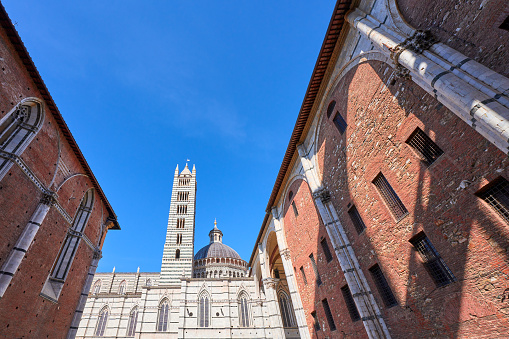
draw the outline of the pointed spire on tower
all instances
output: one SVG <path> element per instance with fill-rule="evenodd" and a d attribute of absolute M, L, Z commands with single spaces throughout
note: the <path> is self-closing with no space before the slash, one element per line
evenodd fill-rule
<path fill-rule="evenodd" d="M 178 163 L 175 170 L 175 174 L 178 175 L 179 173 L 179 168 Z"/>

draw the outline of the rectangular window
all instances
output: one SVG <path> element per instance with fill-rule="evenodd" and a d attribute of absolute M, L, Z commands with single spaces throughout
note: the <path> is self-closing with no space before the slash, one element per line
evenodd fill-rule
<path fill-rule="evenodd" d="M 336 329 L 336 327 L 334 321 L 327 299 L 323 299 L 322 301 L 322 305 L 324 309 L 325 314 L 331 331 L 335 331 Z"/>
<path fill-rule="evenodd" d="M 342 134 L 346 131 L 347 125 L 347 123 L 346 122 L 338 111 L 335 116 L 333 120 L 334 123 L 340 134 Z"/>
<path fill-rule="evenodd" d="M 382 173 L 380 172 L 377 176 L 373 181 L 373 183 L 377 188 L 380 194 L 395 217 L 398 222 L 409 213 L 401 201 L 398 196 Z"/>
<path fill-rule="evenodd" d="M 177 195 L 177 200 L 180 201 L 188 201 L 189 196 L 189 192 L 178 192 Z"/>
<path fill-rule="evenodd" d="M 351 293 L 348 285 L 345 285 L 345 286 L 341 288 L 342 293 L 348 310 L 352 321 L 354 322 L 360 320 L 360 316 Z"/>
<path fill-rule="evenodd" d="M 348 214 L 358 234 L 362 233 L 366 228 L 366 227 L 355 205 L 353 205 L 348 212 Z"/>
<path fill-rule="evenodd" d="M 177 214 L 187 214 L 187 205 L 177 205 Z"/>
<path fill-rule="evenodd" d="M 398 304 L 396 298 L 395 298 L 389 285 L 378 264 L 376 264 L 369 269 L 378 291 L 386 307 L 390 307 L 394 306 Z"/>
<path fill-rule="evenodd" d="M 312 311 L 314 312 L 311 312 L 311 316 L 313 317 L 313 324 L 315 331 L 319 331 L 320 329 L 320 324 L 316 314 L 316 311 Z"/>
<path fill-rule="evenodd" d="M 422 155 L 424 163 L 428 166 L 430 165 L 444 153 L 431 139 L 428 135 L 427 135 L 418 127 L 410 136 L 406 142 L 408 144 Z"/>
<path fill-rule="evenodd" d="M 299 213 L 298 212 L 295 202 L 296 201 L 292 201 L 292 203 L 291 203 L 295 217 L 297 217 Z"/>
<path fill-rule="evenodd" d="M 300 268 L 300 271 L 302 275 L 303 280 L 305 285 L 307 285 L 308 282 L 307 281 L 306 275 L 304 270 L 302 265 Z"/>
<path fill-rule="evenodd" d="M 177 221 L 177 228 L 184 228 L 185 224 L 185 218 L 178 218 Z"/>
<path fill-rule="evenodd" d="M 322 283 L 317 267 L 315 259 L 313 254 L 310 254 L 309 257 L 311 261 L 312 266 L 315 274 L 316 280 L 317 285 L 320 286 Z"/>
<path fill-rule="evenodd" d="M 332 254 L 331 253 L 326 239 L 325 238 L 321 240 L 321 246 L 324 252 L 327 262 L 331 262 L 333 258 Z"/>
<path fill-rule="evenodd" d="M 411 243 L 422 258 L 424 266 L 434 281 L 437 287 L 444 286 L 456 280 L 454 276 L 432 244 L 425 234 L 422 232 L 410 240 Z"/>
<path fill-rule="evenodd" d="M 504 219 L 509 223 L 509 181 L 502 177 L 499 177 L 482 189 L 476 195 L 492 206 L 500 215 Z"/>
<path fill-rule="evenodd" d="M 188 186 L 190 183 L 190 179 L 179 179 L 179 186 Z"/>

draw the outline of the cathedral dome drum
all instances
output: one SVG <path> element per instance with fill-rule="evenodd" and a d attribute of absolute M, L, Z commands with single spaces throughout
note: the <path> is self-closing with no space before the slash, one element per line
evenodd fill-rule
<path fill-rule="evenodd" d="M 209 233 L 210 243 L 199 250 L 194 257 L 194 263 L 193 278 L 215 278 L 244 277 L 247 270 L 247 264 L 234 249 L 222 243 L 223 233 L 217 227 L 217 221 L 214 222 L 214 227 Z"/>

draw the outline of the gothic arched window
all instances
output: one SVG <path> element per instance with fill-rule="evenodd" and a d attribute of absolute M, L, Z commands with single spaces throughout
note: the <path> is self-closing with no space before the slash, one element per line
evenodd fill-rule
<path fill-rule="evenodd" d="M 84 230 L 87 225 L 94 203 L 94 189 L 92 188 L 85 192 L 74 218 L 71 226 L 67 233 L 51 273 L 43 287 L 42 294 L 54 301 L 57 301 L 64 285 L 65 280 L 67 276 L 80 243 Z"/>
<path fill-rule="evenodd" d="M 24 150 L 39 131 L 43 121 L 43 105 L 37 98 L 29 98 L 24 100 L 20 103 L 3 118 L 0 121 L 0 181 L 13 164 L 13 158 L 22 154 Z"/>
<path fill-rule="evenodd" d="M 165 299 L 160 303 L 159 310 L 157 326 L 157 331 L 163 332 L 167 331 L 168 327 L 169 306 L 169 303 L 167 299 Z"/>
<path fill-rule="evenodd" d="M 135 335 L 137 321 L 138 315 L 138 308 L 136 305 L 131 311 L 129 317 L 126 336 L 129 337 L 134 337 Z"/>
<path fill-rule="evenodd" d="M 100 311 L 94 335 L 100 337 L 104 336 L 106 325 L 108 318 L 108 309 L 109 308 L 105 307 Z"/>
<path fill-rule="evenodd" d="M 100 292 L 101 286 L 101 281 L 100 279 L 96 281 L 93 288 L 93 294 L 98 294 Z"/>
<path fill-rule="evenodd" d="M 119 294 L 125 294 L 126 292 L 126 281 L 124 280 L 120 283 L 119 288 Z"/>
<path fill-rule="evenodd" d="M 248 302 L 248 298 L 247 293 L 243 292 L 239 295 L 238 301 L 239 313 L 239 323 L 241 327 L 249 327 L 250 325 L 250 318 Z"/>
<path fill-rule="evenodd" d="M 178 249 L 176 250 L 175 259 L 180 259 L 180 249 Z"/>
<path fill-rule="evenodd" d="M 290 327 L 296 327 L 296 325 L 294 313 L 292 304 L 290 299 L 287 293 L 281 290 L 278 294 L 278 300 L 282 319 L 283 325 L 285 328 Z"/>
<path fill-rule="evenodd" d="M 198 321 L 198 326 L 201 327 L 209 327 L 210 323 L 210 304 L 209 297 L 207 293 L 202 293 L 199 299 Z"/>

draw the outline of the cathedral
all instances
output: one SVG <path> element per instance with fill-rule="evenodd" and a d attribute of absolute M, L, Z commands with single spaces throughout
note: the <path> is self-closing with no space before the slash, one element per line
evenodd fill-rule
<path fill-rule="evenodd" d="M 210 243 L 194 253 L 195 210 L 196 200 L 196 168 L 190 170 L 187 165 L 180 173 L 177 165 L 174 177 L 166 240 L 163 253 L 161 272 L 149 273 L 134 272 L 124 273 L 97 273 L 92 284 L 77 333 L 76 338 L 93 338 L 97 337 L 116 338 L 274 338 L 271 318 L 279 316 L 274 304 L 268 302 L 261 283 L 248 275 L 248 265 L 235 250 L 223 243 L 223 234 L 215 222 L 209 233 Z M 295 324 L 295 317 L 289 297 L 279 300 L 288 324 Z M 290 326 L 286 331 L 288 338 L 299 338 L 298 331 Z M 288 289 L 282 285 L 281 294 L 288 296 Z"/>

